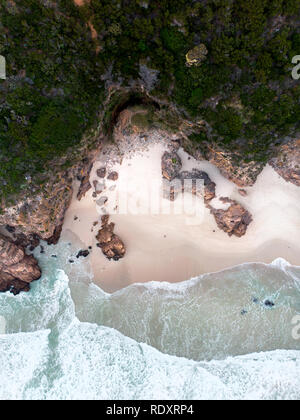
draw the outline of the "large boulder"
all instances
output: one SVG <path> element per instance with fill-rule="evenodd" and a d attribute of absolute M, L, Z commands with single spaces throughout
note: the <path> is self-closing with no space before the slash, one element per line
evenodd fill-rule
<path fill-rule="evenodd" d="M 96 237 L 98 241 L 97 246 L 101 248 L 103 253 L 109 260 L 113 259 L 113 260 L 117 261 L 125 256 L 126 250 L 125 246 L 121 239 L 114 233 L 114 229 L 115 225 L 114 223 L 109 223 L 109 217 L 110 216 L 106 215 L 102 217 L 102 227 L 99 231 Z"/>
<path fill-rule="evenodd" d="M 10 239 L 0 234 L 0 292 L 10 291 L 14 294 L 17 294 L 21 291 L 28 291 L 30 287 L 29 284 L 33 281 L 39 279 L 41 276 L 41 271 L 36 260 L 33 256 L 25 254 L 24 248 L 19 245 L 17 245 Z"/>
<path fill-rule="evenodd" d="M 214 216 L 218 227 L 228 234 L 230 236 L 234 235 L 238 237 L 241 237 L 246 234 L 249 225 L 252 221 L 252 215 L 244 208 L 237 202 L 228 198 L 220 198 L 222 202 L 230 204 L 227 210 L 220 209 L 216 209 L 209 206 L 211 212 Z"/>

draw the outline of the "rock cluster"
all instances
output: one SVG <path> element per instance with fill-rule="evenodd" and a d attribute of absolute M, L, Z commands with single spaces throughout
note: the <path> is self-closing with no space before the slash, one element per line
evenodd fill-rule
<path fill-rule="evenodd" d="M 98 242 L 97 246 L 101 248 L 103 253 L 109 260 L 113 259 L 113 260 L 117 261 L 125 256 L 126 250 L 125 246 L 121 239 L 114 233 L 114 229 L 115 225 L 114 223 L 109 223 L 109 216 L 105 214 L 102 218 L 102 227 L 97 234 L 96 238 Z"/>
<path fill-rule="evenodd" d="M 9 291 L 14 294 L 18 294 L 22 291 L 28 291 L 30 288 L 30 283 L 35 280 L 39 279 L 41 276 L 41 271 L 36 260 L 33 256 L 25 254 L 24 248 L 19 245 L 14 244 L 12 240 L 0 234 L 0 292 Z"/>
<path fill-rule="evenodd" d="M 238 237 L 244 236 L 246 232 L 249 225 L 252 221 L 252 217 L 250 213 L 237 202 L 228 198 L 220 198 L 222 202 L 230 204 L 229 208 L 226 210 L 220 209 L 216 209 L 210 206 L 208 206 L 215 218 L 218 227 L 228 234 L 230 236 L 234 235 Z"/>
<path fill-rule="evenodd" d="M 204 203 L 214 216 L 219 228 L 226 232 L 230 236 L 234 235 L 238 237 L 245 235 L 249 224 L 252 222 L 252 215 L 237 202 L 228 198 L 219 199 L 224 203 L 231 204 L 227 210 L 220 209 L 216 209 L 209 204 L 216 196 L 216 184 L 212 181 L 206 172 L 196 169 L 189 171 L 181 171 L 182 166 L 180 158 L 176 152 L 172 151 L 171 153 L 165 152 L 162 158 L 162 172 L 164 180 L 163 189 L 164 198 L 174 201 L 180 193 L 189 192 L 204 199 Z M 247 195 L 245 190 L 239 190 L 242 195 Z"/>

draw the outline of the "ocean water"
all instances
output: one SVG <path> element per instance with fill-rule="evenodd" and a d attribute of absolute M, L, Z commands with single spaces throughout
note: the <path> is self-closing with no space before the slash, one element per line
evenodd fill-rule
<path fill-rule="evenodd" d="M 72 268 L 66 263 L 70 253 L 67 243 L 47 248 L 46 254 L 39 257 L 43 270 L 43 279 L 34 283 L 30 292 L 15 297 L 8 293 L 0 295 L 0 315 L 5 333 L 0 334 L 0 399 L 258 399 L 300 399 L 300 341 L 293 335 L 297 329 L 292 322 L 300 313 L 300 268 L 291 266 L 280 258 L 270 265 L 260 264 L 245 264 L 219 273 L 209 274 L 177 284 L 158 283 L 136 284 L 111 295 L 104 292 L 91 282 L 87 260 L 77 260 Z M 269 300 L 274 306 L 265 305 Z M 50 257 L 55 252 L 56 258 Z"/>

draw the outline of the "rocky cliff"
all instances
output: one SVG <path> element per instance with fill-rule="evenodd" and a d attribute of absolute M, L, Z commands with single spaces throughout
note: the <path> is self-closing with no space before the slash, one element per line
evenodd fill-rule
<path fill-rule="evenodd" d="M 30 283 L 35 280 L 39 279 L 41 275 L 41 271 L 35 258 L 26 254 L 22 246 L 14 244 L 12 240 L 0 234 L 0 292 L 10 291 L 14 294 L 17 294 L 21 291 L 28 291 Z"/>

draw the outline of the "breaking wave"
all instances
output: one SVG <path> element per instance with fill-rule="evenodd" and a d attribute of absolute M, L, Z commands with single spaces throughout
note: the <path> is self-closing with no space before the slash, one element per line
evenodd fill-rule
<path fill-rule="evenodd" d="M 0 399 L 269 399 L 300 399 L 300 341 L 292 337 L 292 318 L 300 312 L 300 268 L 292 266 L 280 259 L 271 264 L 245 264 L 219 273 L 209 274 L 178 284 L 156 283 L 136 284 L 111 295 L 105 293 L 86 278 L 82 281 L 84 271 L 78 262 L 78 277 L 62 270 L 64 253 L 60 252 L 58 260 L 49 264 L 50 257 L 41 261 L 44 271 L 43 279 L 33 284 L 31 292 L 14 297 L 8 293 L 0 295 L 0 315 L 5 319 L 6 333 L 0 336 Z"/>

